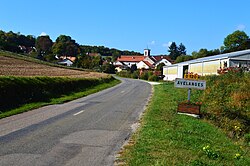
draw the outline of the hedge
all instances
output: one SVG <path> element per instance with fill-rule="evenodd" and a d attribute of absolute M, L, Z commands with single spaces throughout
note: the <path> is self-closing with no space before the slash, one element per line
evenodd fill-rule
<path fill-rule="evenodd" d="M 6 76 L 2 76 L 0 79 L 0 112 L 5 112 L 9 110 L 17 107 L 21 105 L 33 102 L 41 102 L 48 101 L 52 98 L 60 97 L 60 96 L 69 94 L 69 93 L 81 91 L 93 86 L 103 83 L 107 83 L 115 79 L 113 77 L 89 79 L 81 78 L 54 77 L 20 77 Z"/>

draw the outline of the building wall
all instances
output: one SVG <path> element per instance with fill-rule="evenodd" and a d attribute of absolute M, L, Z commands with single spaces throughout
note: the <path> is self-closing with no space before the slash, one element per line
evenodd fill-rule
<path fill-rule="evenodd" d="M 163 73 L 165 76 L 164 80 L 173 80 L 177 78 L 183 78 L 183 67 L 188 65 L 188 72 L 191 72 L 196 73 L 203 76 L 204 75 L 206 75 L 217 74 L 217 70 L 221 68 L 219 67 L 229 67 L 229 59 L 224 59 L 222 60 L 214 60 L 202 62 L 193 63 L 189 64 L 181 64 L 174 66 L 164 66 L 163 71 Z"/>
<path fill-rule="evenodd" d="M 217 70 L 220 69 L 221 65 L 221 61 L 220 60 L 217 60 L 213 61 L 203 62 L 203 71 L 201 75 L 206 75 L 217 74 Z M 225 62 L 228 64 L 226 61 Z"/>
<path fill-rule="evenodd" d="M 250 71 L 250 49 L 248 50 L 240 51 L 238 52 L 225 54 L 214 56 L 202 58 L 198 62 L 193 60 L 184 62 L 184 63 L 175 64 L 174 66 L 164 66 L 163 69 L 163 73 L 165 76 L 164 80 L 173 80 L 176 78 L 183 78 L 183 73 L 185 68 L 187 68 L 189 73 L 190 72 L 196 73 L 200 75 L 205 75 L 218 74 L 217 71 L 218 69 L 228 67 L 241 67 L 246 71 Z"/>
<path fill-rule="evenodd" d="M 163 67 L 163 75 L 165 75 L 164 80 L 175 80 L 176 77 L 177 79 L 178 71 L 178 66 L 173 66 L 169 67 L 171 66 L 165 67 L 167 66 Z"/>
<path fill-rule="evenodd" d="M 137 69 L 149 69 L 149 66 L 148 66 L 142 61 L 137 64 Z"/>
<path fill-rule="evenodd" d="M 129 67 L 130 67 L 134 64 L 138 65 L 137 64 L 136 62 L 124 62 L 125 65 Z"/>
<path fill-rule="evenodd" d="M 204 74 L 203 73 L 203 63 L 193 63 L 195 64 L 190 64 L 189 66 L 189 70 L 188 68 L 189 72 L 191 72 L 196 73 L 200 75 Z"/>

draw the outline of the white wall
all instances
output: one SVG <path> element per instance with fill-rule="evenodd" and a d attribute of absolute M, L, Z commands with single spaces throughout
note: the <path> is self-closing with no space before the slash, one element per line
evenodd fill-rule
<path fill-rule="evenodd" d="M 141 61 L 137 64 L 137 69 L 149 69 L 149 66 L 144 63 L 145 62 Z"/>
<path fill-rule="evenodd" d="M 178 66 L 164 66 L 163 69 L 163 75 L 165 76 L 163 80 L 167 80 L 171 81 L 176 79 L 178 75 Z"/>

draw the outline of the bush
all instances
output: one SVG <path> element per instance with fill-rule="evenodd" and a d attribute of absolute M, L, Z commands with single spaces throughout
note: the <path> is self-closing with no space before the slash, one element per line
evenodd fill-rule
<path fill-rule="evenodd" d="M 145 80 L 152 81 L 159 81 L 159 77 L 156 75 L 155 75 L 153 71 L 144 71 L 140 76 L 140 71 L 138 70 L 134 71 L 133 73 L 130 71 L 123 71 L 116 73 L 118 76 L 129 78 L 139 79 L 138 78 Z"/>
<path fill-rule="evenodd" d="M 248 133 L 244 135 L 245 141 L 246 142 L 250 145 L 250 133 Z"/>
<path fill-rule="evenodd" d="M 149 73 L 147 72 L 143 72 L 141 76 L 140 75 L 140 79 L 147 80 L 148 80 L 149 76 Z"/>
<path fill-rule="evenodd" d="M 131 74 L 131 78 L 138 79 L 139 77 L 139 71 L 137 71 L 139 70 L 135 71 Z"/>
<path fill-rule="evenodd" d="M 207 87 L 202 98 L 203 102 L 205 105 L 206 110 L 205 114 L 207 118 L 211 120 L 218 126 L 226 130 L 229 136 L 233 138 L 238 138 L 244 135 L 245 133 L 250 131 L 250 97 L 249 99 L 250 93 L 250 73 L 238 73 L 230 72 L 224 75 L 216 76 L 208 76 L 204 78 L 207 82 Z"/>
<path fill-rule="evenodd" d="M 102 67 L 102 71 L 105 73 L 107 73 L 114 74 L 115 72 L 115 66 L 111 64 L 106 63 L 108 64 L 104 64 Z"/>
<path fill-rule="evenodd" d="M 149 76 L 148 80 L 151 81 L 159 81 L 159 77 L 155 75 L 150 75 L 152 76 Z"/>
<path fill-rule="evenodd" d="M 39 102 L 48 101 L 52 98 L 59 97 L 63 95 L 82 90 L 105 82 L 109 82 L 115 78 L 111 77 L 98 79 L 71 78 L 61 77 L 0 77 L 0 112 L 5 112 L 9 110 L 17 107 L 21 105 L 33 102 Z"/>

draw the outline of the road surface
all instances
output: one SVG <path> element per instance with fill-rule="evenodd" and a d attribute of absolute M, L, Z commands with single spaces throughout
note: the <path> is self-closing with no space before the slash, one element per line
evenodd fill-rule
<path fill-rule="evenodd" d="M 115 155 L 125 141 L 130 135 L 132 130 L 131 125 L 135 123 L 144 109 L 147 103 L 151 93 L 151 85 L 142 81 L 122 78 L 122 83 L 114 87 L 92 95 L 69 102 L 64 104 L 48 106 L 21 114 L 6 118 L 0 120 L 0 166 L 45 166 L 49 165 L 54 166 L 75 166 L 114 165 Z"/>

